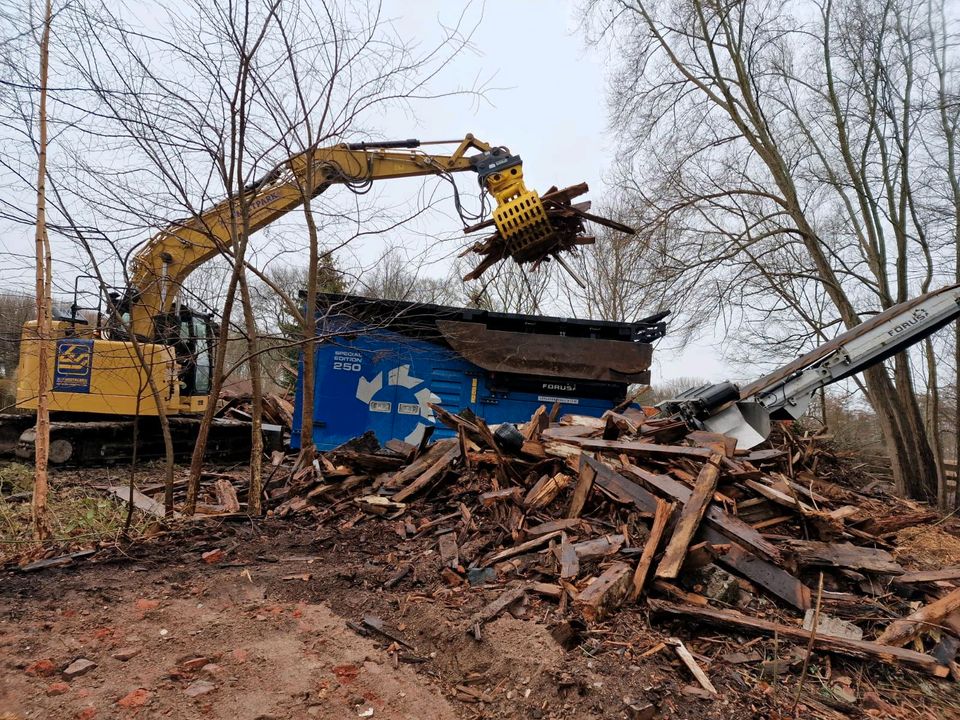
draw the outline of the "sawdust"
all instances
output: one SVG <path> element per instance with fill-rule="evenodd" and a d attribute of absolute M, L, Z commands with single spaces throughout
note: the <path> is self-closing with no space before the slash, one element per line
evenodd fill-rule
<path fill-rule="evenodd" d="M 896 548 L 893 553 L 899 561 L 910 561 L 923 570 L 933 570 L 955 565 L 960 554 L 960 539 L 937 526 L 925 525 L 901 529 L 896 534 Z"/>

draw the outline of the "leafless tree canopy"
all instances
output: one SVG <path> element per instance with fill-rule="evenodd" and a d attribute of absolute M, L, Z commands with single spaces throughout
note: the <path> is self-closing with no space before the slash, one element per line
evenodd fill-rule
<path fill-rule="evenodd" d="M 857 324 L 862 318 L 934 286 L 956 281 L 960 208 L 955 161 L 958 106 L 957 26 L 939 0 L 880 0 L 771 2 L 589 2 L 585 13 L 593 38 L 621 56 L 609 93 L 612 123 L 619 131 L 622 149 L 621 185 L 645 233 L 658 239 L 652 255 L 689 320 L 720 319 L 751 348 L 753 361 L 793 356 L 807 344 Z M 899 356 L 889 372 L 882 369 L 866 374 L 866 388 L 891 445 L 926 481 L 907 490 L 931 496 L 936 474 L 913 384 L 915 376 L 906 356 Z M 940 356 L 936 347 L 926 347 L 935 370 Z"/>

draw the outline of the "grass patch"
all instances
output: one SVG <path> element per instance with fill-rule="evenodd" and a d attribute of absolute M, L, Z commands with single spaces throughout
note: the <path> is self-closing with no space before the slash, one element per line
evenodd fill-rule
<path fill-rule="evenodd" d="M 52 476 L 48 502 L 54 541 L 60 544 L 63 552 L 93 546 L 100 542 L 111 543 L 120 539 L 126 519 L 127 509 L 126 504 L 100 491 L 80 485 L 57 482 L 56 476 Z M 6 562 L 19 556 L 25 551 L 34 549 L 30 497 L 22 498 L 16 496 L 32 492 L 33 470 L 31 466 L 15 463 L 0 465 L 0 562 Z M 130 537 L 140 536 L 153 519 L 134 509 L 130 530 Z"/>
<path fill-rule="evenodd" d="M 21 463 L 13 462 L 0 462 L 0 495 L 12 495 L 32 491 L 33 481 L 33 471 L 32 467 Z"/>

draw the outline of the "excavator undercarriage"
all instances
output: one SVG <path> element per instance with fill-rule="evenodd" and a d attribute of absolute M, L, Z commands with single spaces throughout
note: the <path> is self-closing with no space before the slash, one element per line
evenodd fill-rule
<path fill-rule="evenodd" d="M 73 419 L 54 420 L 50 424 L 49 462 L 56 466 L 107 465 L 131 461 L 135 444 L 138 462 L 165 458 L 166 452 L 162 429 L 158 417 L 146 417 L 109 420 L 90 420 L 80 416 Z M 220 462 L 242 461 L 249 458 L 251 428 L 248 423 L 224 418 L 215 418 L 209 432 L 206 455 L 209 460 Z M 0 457 L 7 455 L 25 461 L 33 461 L 35 434 L 33 415 L 0 415 Z M 168 419 L 176 462 L 190 461 L 200 422 L 200 418 L 175 416 Z M 264 428 L 265 448 L 279 448 L 282 441 L 282 428 L 267 424 Z"/>

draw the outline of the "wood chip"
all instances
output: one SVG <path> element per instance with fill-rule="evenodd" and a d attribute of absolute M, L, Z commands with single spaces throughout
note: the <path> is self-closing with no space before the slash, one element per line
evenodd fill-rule
<path fill-rule="evenodd" d="M 716 689 L 705 673 L 700 667 L 693 656 L 679 638 L 669 638 L 668 643 L 673 645 L 675 652 L 704 690 L 715 696 L 718 694 Z"/>

